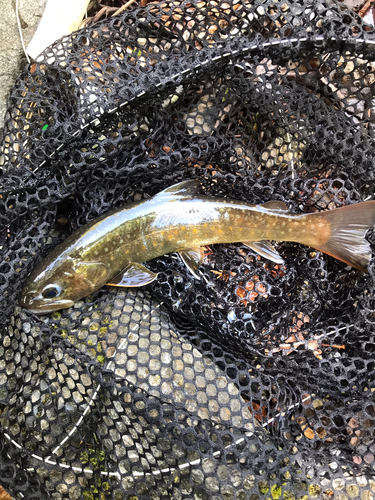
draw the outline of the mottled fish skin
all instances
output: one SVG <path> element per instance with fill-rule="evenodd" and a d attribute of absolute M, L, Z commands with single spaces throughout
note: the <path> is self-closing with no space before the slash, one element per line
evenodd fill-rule
<path fill-rule="evenodd" d="M 227 199 L 220 199 L 194 194 L 195 184 L 189 181 L 169 188 L 150 199 L 110 213 L 84 226 L 73 234 L 61 245 L 56 248 L 31 274 L 21 294 L 20 304 L 36 313 L 41 313 L 72 306 L 74 302 L 97 290 L 132 263 L 142 263 L 163 255 L 187 248 L 195 248 L 218 243 L 255 242 L 263 240 L 294 241 L 320 249 L 330 241 L 333 225 L 324 213 L 295 215 L 283 210 L 273 210 L 265 207 Z M 48 287 L 58 286 L 59 296 L 48 298 Z M 370 207 L 375 213 L 375 204 Z M 337 212 L 343 209 L 330 211 Z"/>

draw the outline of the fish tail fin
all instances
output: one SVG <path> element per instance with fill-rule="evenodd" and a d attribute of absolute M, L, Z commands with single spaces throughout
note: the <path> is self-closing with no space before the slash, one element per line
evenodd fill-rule
<path fill-rule="evenodd" d="M 373 227 L 375 223 L 375 201 L 368 201 L 336 209 L 309 215 L 308 217 L 320 217 L 330 227 L 329 238 L 325 241 L 311 246 L 362 271 L 367 272 L 369 263 L 371 256 L 371 248 L 369 243 L 365 238 L 367 231 Z"/>

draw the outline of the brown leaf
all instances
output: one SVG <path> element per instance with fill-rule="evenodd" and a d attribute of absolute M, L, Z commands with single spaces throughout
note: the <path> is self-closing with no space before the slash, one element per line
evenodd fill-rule
<path fill-rule="evenodd" d="M 6 492 L 2 486 L 0 486 L 0 500 L 11 500 L 11 496 Z"/>
<path fill-rule="evenodd" d="M 311 440 L 314 439 L 315 435 L 313 430 L 311 428 L 307 427 L 304 429 L 303 429 L 305 437 L 306 437 Z"/>

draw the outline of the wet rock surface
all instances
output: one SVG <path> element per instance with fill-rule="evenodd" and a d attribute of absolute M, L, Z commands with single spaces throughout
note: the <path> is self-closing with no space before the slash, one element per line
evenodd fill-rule
<path fill-rule="evenodd" d="M 27 61 L 24 53 L 17 24 L 16 11 L 16 4 L 15 0 L 2 0 L 0 22 L 0 138 L 2 133 L 7 100 L 11 89 L 17 76 L 18 76 Z M 30 42 L 37 28 L 44 11 L 47 0 L 20 0 L 19 5 L 19 17 L 23 35 L 25 46 Z"/>

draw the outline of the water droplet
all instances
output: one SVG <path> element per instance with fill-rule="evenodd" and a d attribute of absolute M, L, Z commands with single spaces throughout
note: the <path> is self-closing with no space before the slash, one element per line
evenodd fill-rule
<path fill-rule="evenodd" d="M 232 322 L 237 318 L 236 314 L 234 310 L 230 310 L 227 316 L 227 317 L 230 322 Z"/>

